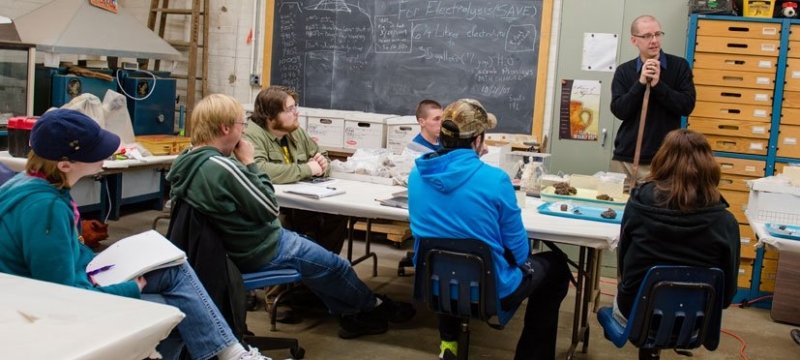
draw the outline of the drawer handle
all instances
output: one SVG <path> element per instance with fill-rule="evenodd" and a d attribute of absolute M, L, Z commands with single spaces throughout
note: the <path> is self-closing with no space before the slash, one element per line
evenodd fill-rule
<path fill-rule="evenodd" d="M 739 126 L 731 125 L 718 125 L 718 128 L 722 130 L 730 130 L 737 131 L 739 130 Z"/>
<path fill-rule="evenodd" d="M 726 45 L 730 48 L 748 48 L 748 44 L 736 43 L 729 43 Z"/>
<path fill-rule="evenodd" d="M 721 146 L 734 146 L 734 147 L 738 144 L 734 141 L 728 141 L 720 140 L 715 142 Z"/>
<path fill-rule="evenodd" d="M 721 179 L 720 180 L 720 185 L 732 185 L 734 182 L 732 180 L 723 178 Z"/>
<path fill-rule="evenodd" d="M 746 61 L 742 60 L 726 60 L 723 62 L 727 65 L 744 65 Z"/>
<path fill-rule="evenodd" d="M 742 81 L 744 80 L 743 77 L 739 76 L 723 76 L 723 80 L 726 81 Z"/>
<path fill-rule="evenodd" d="M 722 92 L 720 95 L 724 97 L 730 97 L 741 98 L 742 96 L 742 94 L 738 93 L 726 92 Z"/>
<path fill-rule="evenodd" d="M 733 26 L 729 26 L 728 29 L 730 31 L 745 32 L 749 32 L 750 29 L 746 27 Z"/>
<path fill-rule="evenodd" d="M 720 163 L 720 167 L 723 169 L 733 169 L 734 167 L 735 166 L 731 163 Z"/>
<path fill-rule="evenodd" d="M 721 109 L 721 111 L 726 113 L 733 114 L 740 114 L 741 112 L 741 110 L 737 109 Z"/>

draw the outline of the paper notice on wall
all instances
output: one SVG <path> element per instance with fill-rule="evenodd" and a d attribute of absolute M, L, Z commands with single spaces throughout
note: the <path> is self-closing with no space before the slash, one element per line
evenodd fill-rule
<path fill-rule="evenodd" d="M 585 71 L 594 71 L 613 72 L 616 67 L 616 57 L 619 38 L 618 34 L 598 33 L 585 33 L 584 36 L 582 56 L 582 62 L 581 69 Z"/>

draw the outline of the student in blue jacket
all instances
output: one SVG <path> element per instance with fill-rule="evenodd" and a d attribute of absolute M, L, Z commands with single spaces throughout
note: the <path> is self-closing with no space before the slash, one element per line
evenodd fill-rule
<path fill-rule="evenodd" d="M 82 243 L 79 234 L 77 205 L 70 195 L 70 189 L 82 177 L 100 173 L 103 161 L 116 151 L 120 143 L 119 136 L 100 128 L 94 120 L 77 111 L 57 109 L 46 113 L 33 125 L 30 142 L 32 150 L 29 154 L 25 170 L 0 187 L 0 264 L 0 272 L 131 298 L 158 299 L 181 310 L 187 315 L 176 328 L 192 359 L 208 359 L 216 356 L 220 359 L 267 359 L 254 348 L 246 349 L 237 341 L 222 315 L 214 305 L 190 266 L 186 264 L 153 271 L 133 280 L 107 286 L 97 286 L 85 272 L 86 265 L 94 258 L 94 253 Z M 181 346 L 170 346 L 175 342 L 162 342 L 158 348 L 162 355 L 178 355 Z"/>
<path fill-rule="evenodd" d="M 484 163 L 478 157 L 485 149 L 484 139 L 485 131 L 496 126 L 496 118 L 485 110 L 477 100 L 461 99 L 447 106 L 443 112 L 440 139 L 443 149 L 419 157 L 409 177 L 409 213 L 412 231 L 416 238 L 471 238 L 485 241 L 492 248 L 498 292 L 502 307 L 507 310 L 515 308 L 524 300 L 528 299 L 523 329 L 516 348 L 515 359 L 554 359 L 560 304 L 567 292 L 570 273 L 563 254 L 552 252 L 532 254 L 526 230 L 523 225 L 510 177 L 502 170 Z M 459 332 L 459 318 L 441 315 L 439 319 L 440 343 L 440 359 L 455 359 L 457 355 L 457 336 Z"/>

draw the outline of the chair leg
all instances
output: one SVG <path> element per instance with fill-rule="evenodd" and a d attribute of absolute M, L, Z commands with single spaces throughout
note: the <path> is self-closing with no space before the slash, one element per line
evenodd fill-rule
<path fill-rule="evenodd" d="M 469 357 L 469 342 L 470 336 L 469 323 L 469 319 L 462 319 L 460 333 L 459 331 L 458 343 L 457 360 L 467 360 Z"/>
<path fill-rule="evenodd" d="M 639 351 L 639 360 L 656 360 L 660 359 L 660 350 L 656 349 L 646 349 L 640 348 Z"/>

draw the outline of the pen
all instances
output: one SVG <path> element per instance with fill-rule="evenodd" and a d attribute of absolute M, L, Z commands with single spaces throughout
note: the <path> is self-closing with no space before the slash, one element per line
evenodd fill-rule
<path fill-rule="evenodd" d="M 112 265 L 107 265 L 87 272 L 87 275 L 92 276 L 108 270 L 109 270 L 114 267 L 113 263 Z"/>

